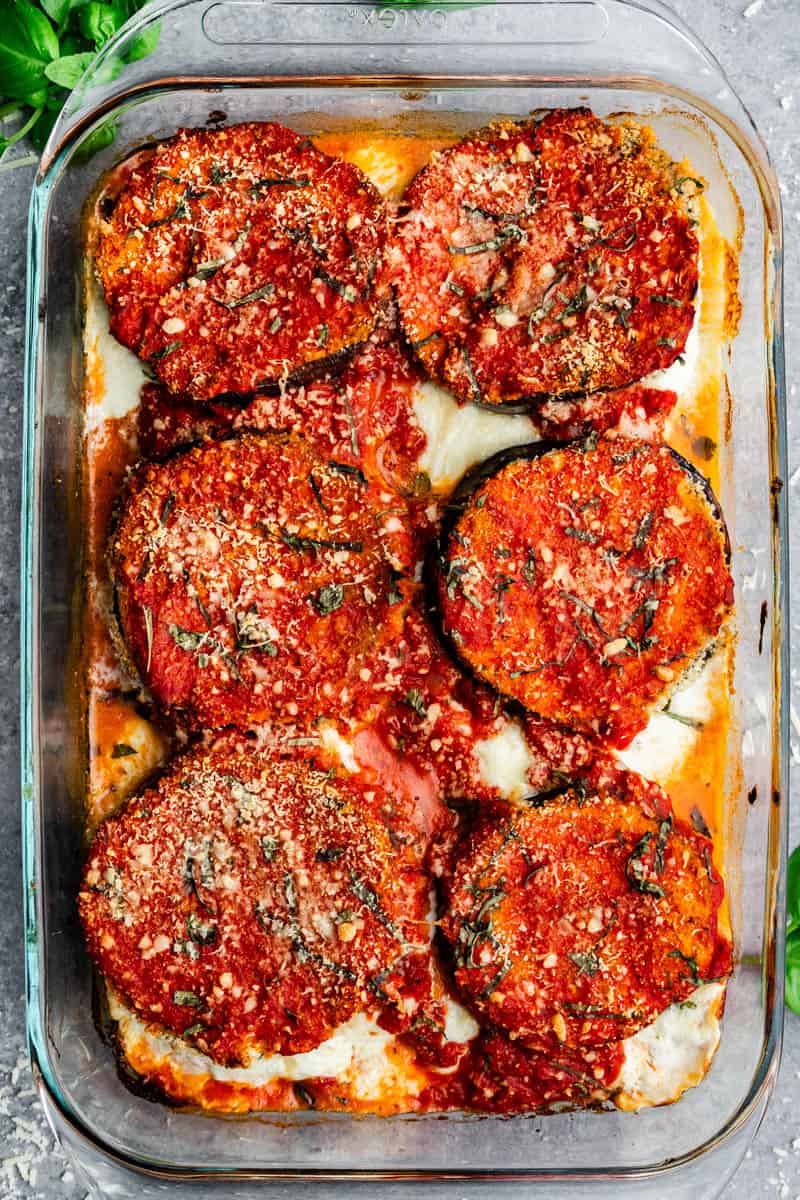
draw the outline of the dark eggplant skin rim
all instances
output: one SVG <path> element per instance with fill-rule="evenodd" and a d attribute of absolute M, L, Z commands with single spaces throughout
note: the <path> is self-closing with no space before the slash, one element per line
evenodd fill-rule
<path fill-rule="evenodd" d="M 213 411 L 213 404 L 232 404 L 244 409 L 260 396 L 280 396 L 283 387 L 300 387 L 321 382 L 328 373 L 338 378 L 350 362 L 366 345 L 372 332 L 377 328 L 381 315 L 381 304 L 375 307 L 373 324 L 367 336 L 345 346 L 328 356 L 312 359 L 299 364 L 293 371 L 278 379 L 266 381 L 253 390 L 246 392 L 221 392 L 202 400 L 194 398 L 189 392 L 183 394 L 201 413 Z M 154 376 L 148 381 L 162 387 L 171 398 L 174 394 L 155 372 L 149 360 L 140 357 L 136 351 L 132 351 Z"/>
<path fill-rule="evenodd" d="M 450 392 L 461 406 L 468 404 L 480 410 L 501 414 L 518 415 L 526 415 L 534 419 L 542 407 L 549 402 L 571 403 L 589 399 L 594 396 L 605 394 L 612 394 L 636 386 L 647 386 L 646 381 L 652 372 L 631 379 L 612 388 L 608 387 L 559 393 L 547 392 L 530 393 L 510 400 L 493 403 L 472 398 L 464 401 L 456 397 L 451 387 L 439 377 L 434 375 L 418 354 L 413 343 L 409 339 L 402 321 L 402 310 L 398 304 L 404 343 L 413 360 L 423 371 L 428 378 L 446 391 Z M 577 439 L 557 443 L 552 439 L 547 439 L 549 445 L 566 446 Z M 685 349 L 685 343 L 670 365 L 673 366 Z M 696 288 L 692 300 L 696 297 L 698 289 Z M 668 367 L 655 370 L 668 370 Z"/>
<path fill-rule="evenodd" d="M 138 1073 L 128 1062 L 119 1033 L 118 1023 L 110 1014 L 105 976 L 95 967 L 92 974 L 92 1012 L 93 1022 L 102 1042 L 110 1048 L 119 1080 L 130 1093 L 138 1098 L 173 1109 L 186 1108 L 186 1105 L 171 1098 L 159 1084 Z"/>
<path fill-rule="evenodd" d="M 468 470 L 457 485 L 447 502 L 438 535 L 431 544 L 424 564 L 424 583 L 425 607 L 436 633 L 455 665 L 483 686 L 490 688 L 503 702 L 509 713 L 522 717 L 530 715 L 551 719 L 528 708 L 516 697 L 509 696 L 485 678 L 462 656 L 457 643 L 446 628 L 440 602 L 441 565 L 446 559 L 452 533 L 478 489 L 510 463 L 520 460 L 533 461 L 551 452 L 575 449 L 585 452 L 595 448 L 597 437 L 593 434 L 588 437 L 564 442 L 546 440 L 509 447 L 498 452 Z M 731 560 L 731 543 L 722 509 L 707 477 L 677 451 L 666 443 L 652 443 L 659 448 L 666 448 L 707 503 L 722 535 L 725 565 L 729 569 Z M 700 665 L 710 657 L 719 635 L 707 640 L 667 692 L 667 697 L 680 688 L 682 682 Z M 655 704 L 650 711 L 659 711 Z"/>
<path fill-rule="evenodd" d="M 370 337 L 381 321 L 381 306 L 377 307 L 375 321 L 370 332 L 366 337 L 341 348 L 331 355 L 302 363 L 283 379 L 267 382 L 250 392 L 220 392 L 211 397 L 200 400 L 195 398 L 188 392 L 180 394 L 180 398 L 185 398 L 196 410 L 200 418 L 216 419 L 214 405 L 232 405 L 244 410 L 262 396 L 279 396 L 284 387 L 303 387 L 325 382 L 325 377 L 331 375 L 331 383 L 336 383 L 352 360 L 367 346 Z M 149 360 L 138 358 L 149 374 L 147 383 L 161 388 L 172 401 L 176 396 L 156 373 Z M 181 444 L 187 447 L 197 443 L 190 440 Z M 263 430 L 256 432 L 270 432 Z M 147 461 L 161 461 L 154 459 Z"/>

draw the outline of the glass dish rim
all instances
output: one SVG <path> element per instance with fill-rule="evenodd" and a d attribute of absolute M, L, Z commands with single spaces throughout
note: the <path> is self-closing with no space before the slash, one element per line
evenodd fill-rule
<path fill-rule="evenodd" d="M 45 926 L 42 916 L 40 833 L 45 816 L 38 775 L 35 685 L 38 665 L 38 616 L 37 517 L 39 493 L 39 310 L 42 293 L 41 250 L 45 236 L 49 193 L 72 149 L 91 125 L 128 103 L 183 89 L 305 87 L 407 87 L 412 80 L 416 87 L 517 86 L 631 89 L 660 92 L 694 107 L 732 138 L 752 173 L 761 195 L 768 237 L 765 253 L 773 275 L 764 303 L 768 314 L 769 446 L 772 478 L 786 478 L 786 402 L 783 360 L 782 299 L 782 232 L 779 194 L 755 126 L 752 137 L 738 123 L 697 93 L 649 76 L 527 75 L 384 75 L 234 76 L 191 74 L 159 77 L 128 88 L 80 117 L 60 140 L 57 125 L 33 187 L 29 216 L 21 528 L 21 778 L 27 1034 L 34 1075 L 48 1117 L 52 1106 L 78 1139 L 89 1144 L 109 1161 L 154 1179 L 196 1181 L 305 1179 L 312 1180 L 417 1180 L 602 1181 L 611 1177 L 629 1182 L 667 1177 L 721 1146 L 751 1121 L 756 1110 L 765 1108 L 778 1071 L 782 1032 L 785 932 L 782 920 L 788 814 L 788 711 L 789 649 L 780 614 L 787 611 L 789 579 L 786 490 L 773 497 L 772 526 L 774 584 L 772 670 L 774 679 L 773 777 L 776 793 L 785 800 L 771 809 L 767 867 L 769 879 L 778 882 L 766 904 L 762 985 L 767 998 L 760 1058 L 740 1107 L 712 1137 L 675 1159 L 635 1167 L 517 1168 L 414 1169 L 193 1167 L 171 1166 L 113 1149 L 83 1121 L 60 1091 L 50 1063 L 41 1000 L 41 957 Z M 168 0 L 148 11 L 142 26 L 194 1 Z M 635 0 L 622 0 L 633 7 L 647 8 Z"/>

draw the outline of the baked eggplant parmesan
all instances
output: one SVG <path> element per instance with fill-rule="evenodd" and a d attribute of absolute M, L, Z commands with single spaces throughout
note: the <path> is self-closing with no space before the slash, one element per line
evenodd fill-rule
<path fill-rule="evenodd" d="M 131 477 L 110 542 L 109 557 L 120 630 L 131 661 L 157 702 L 194 728 L 247 727 L 259 721 L 309 719 L 334 707 L 345 707 L 366 658 L 398 634 L 406 605 L 404 524 L 393 514 L 380 513 L 364 477 L 354 467 L 316 456 L 305 441 L 294 436 L 250 434 L 202 445 L 157 464 L 144 465 Z"/>
<path fill-rule="evenodd" d="M 320 152 L 311 142 L 278 125 L 253 123 L 213 130 L 184 130 L 142 157 L 127 175 L 101 227 L 96 263 L 109 307 L 112 333 L 143 358 L 172 391 L 204 400 L 222 393 L 248 393 L 283 382 L 308 365 L 349 350 L 366 337 L 374 325 L 384 289 L 382 267 L 386 228 L 384 206 L 377 192 L 356 167 Z"/>
<path fill-rule="evenodd" d="M 446 906 L 439 925 L 451 947 L 455 979 L 461 995 L 482 1022 L 504 1029 L 515 1042 L 539 1051 L 596 1047 L 627 1038 L 651 1022 L 671 1004 L 685 1000 L 701 982 L 724 975 L 729 967 L 729 945 L 718 933 L 717 916 L 724 888 L 713 863 L 711 842 L 674 817 L 665 793 L 632 773 L 600 770 L 553 794 L 544 794 L 503 812 L 482 815 L 465 840 L 457 845 L 443 879 Z"/>
<path fill-rule="evenodd" d="M 464 400 L 489 405 L 531 405 L 541 400 L 616 388 L 670 365 L 682 352 L 694 318 L 693 300 L 698 280 L 698 242 L 692 225 L 691 200 L 703 184 L 685 177 L 657 146 L 651 132 L 629 121 L 611 125 L 584 109 L 555 110 L 518 124 L 503 122 L 471 135 L 434 157 L 408 188 L 395 234 L 391 257 L 404 328 L 410 343 L 429 372 Z"/>
<path fill-rule="evenodd" d="M 85 596 L 82 650 L 87 711 L 87 858 L 78 906 L 100 976 L 97 1007 L 127 1080 L 172 1103 L 225 1113 L 313 1108 L 353 1113 L 530 1112 L 613 1103 L 624 1110 L 673 1101 L 704 1076 L 718 1043 L 731 950 L 723 883 L 732 601 L 726 528 L 713 492 L 723 466 L 719 367 L 735 261 L 690 165 L 675 166 L 644 126 L 575 109 L 498 123 L 473 134 L 327 130 L 306 138 L 271 122 L 183 131 L 116 168 L 90 214 L 85 327 Z"/>
<path fill-rule="evenodd" d="M 412 849 L 394 847 L 382 813 L 388 798 L 374 787 L 366 797 L 354 784 L 296 762 L 274 760 L 227 740 L 213 748 L 195 750 L 177 759 L 161 779 L 101 825 L 88 855 L 78 904 L 90 952 L 107 979 L 141 1017 L 183 1037 L 221 1065 L 247 1064 L 256 1053 L 298 1054 L 314 1048 L 367 1003 L 401 1006 L 406 1021 L 418 1002 L 400 992 L 409 957 L 429 952 L 424 932 L 429 886 Z"/>
<path fill-rule="evenodd" d="M 464 478 L 442 530 L 439 553 L 433 559 L 433 596 L 444 633 L 456 654 L 483 679 L 536 714 L 624 746 L 646 723 L 652 708 L 664 703 L 687 670 L 710 648 L 731 608 L 733 585 L 728 568 L 729 546 L 721 511 L 705 479 L 670 447 L 609 434 L 555 449 L 539 443 L 502 452 Z"/>

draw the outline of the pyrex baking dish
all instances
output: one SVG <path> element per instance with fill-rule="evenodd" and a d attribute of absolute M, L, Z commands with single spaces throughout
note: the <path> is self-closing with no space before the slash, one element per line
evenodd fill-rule
<path fill-rule="evenodd" d="M 784 502 L 785 426 L 781 323 L 781 225 L 776 181 L 748 115 L 709 53 L 655 0 L 564 0 L 382 7 L 344 1 L 170 0 L 152 7 L 106 48 L 61 115 L 44 154 L 31 205 L 22 537 L 22 755 L 29 1038 L 35 1075 L 49 1120 L 100 1195 L 168 1195 L 188 1180 L 203 1188 L 272 1179 L 388 1180 L 416 1195 L 422 1178 L 460 1189 L 476 1179 L 526 1194 L 537 1185 L 548 1194 L 716 1196 L 734 1170 L 761 1120 L 778 1066 L 782 1013 L 784 848 L 787 798 L 787 653 L 781 618 L 788 609 Z M 658 135 L 678 157 L 686 152 L 707 179 L 723 233 L 735 240 L 741 216 L 740 289 L 743 316 L 725 362 L 728 414 L 721 452 L 722 498 L 732 535 L 738 635 L 729 786 L 728 874 L 738 964 L 730 985 L 721 1046 L 707 1079 L 675 1105 L 638 1114 L 578 1112 L 538 1118 L 417 1117 L 363 1118 L 304 1112 L 233 1120 L 175 1112 L 127 1090 L 93 1025 L 91 973 L 77 922 L 75 899 L 82 854 L 83 733 L 74 636 L 81 557 L 81 361 L 80 324 L 81 212 L 102 173 L 143 141 L 210 120 L 276 119 L 304 131 L 366 125 L 475 127 L 497 113 L 522 115 L 537 107 L 579 103 L 603 114 L 625 110 L 656 120 Z M 86 163 L 78 151 L 94 128 L 112 119 L 117 139 Z M 132 39 L 158 20 L 161 38 L 152 56 L 124 63 Z"/>

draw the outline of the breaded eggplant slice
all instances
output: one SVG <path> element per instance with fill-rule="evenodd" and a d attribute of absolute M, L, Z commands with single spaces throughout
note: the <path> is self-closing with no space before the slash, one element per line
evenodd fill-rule
<path fill-rule="evenodd" d="M 385 290 L 382 270 L 387 217 L 380 196 L 358 168 L 317 150 L 310 141 L 278 125 L 253 123 L 214 130 L 183 130 L 144 159 L 130 174 L 100 234 L 96 263 L 110 309 L 111 331 L 141 356 L 174 393 L 184 392 L 201 401 L 226 393 L 241 394 L 276 385 L 311 364 L 350 350 L 370 334 Z"/>
<path fill-rule="evenodd" d="M 656 145 L 652 131 L 631 122 L 607 124 L 586 109 L 550 110 L 542 119 L 492 125 L 435 156 L 409 187 L 395 231 L 391 257 L 405 333 L 428 371 L 463 400 L 489 405 L 529 406 L 549 397 L 562 398 L 626 385 L 674 362 L 682 352 L 694 319 L 693 299 L 698 283 L 698 242 L 691 224 L 691 198 L 703 184 L 685 178 Z"/>
<path fill-rule="evenodd" d="M 465 1001 L 480 1020 L 504 1029 L 514 1041 L 536 1050 L 586 1048 L 622 1040 L 647 1025 L 670 1004 L 685 1000 L 699 983 L 729 970 L 730 947 L 717 928 L 724 886 L 712 862 L 712 843 L 672 815 L 669 800 L 659 787 L 628 771 L 584 777 L 577 785 L 512 808 L 483 811 L 463 842 L 456 846 L 444 875 L 445 909 L 439 925 L 451 947 L 455 980 Z"/>
<path fill-rule="evenodd" d="M 370 478 L 382 487 L 405 496 L 424 495 L 431 485 L 418 466 L 427 439 L 414 413 L 414 390 L 424 379 L 418 366 L 411 361 L 397 342 L 369 339 L 342 369 L 333 370 L 304 385 L 289 385 L 278 393 L 258 395 L 247 405 L 195 404 L 187 397 L 172 396 L 162 385 L 150 384 L 143 388 L 138 420 L 139 447 L 146 458 L 160 458 L 177 447 L 236 429 L 295 432 L 306 438 L 318 453 Z"/>
<path fill-rule="evenodd" d="M 424 915 L 428 904 L 428 881 L 411 851 L 394 847 L 380 810 L 390 802 L 376 784 L 367 797 L 354 781 L 333 778 L 298 761 L 278 761 L 227 738 L 215 747 L 194 750 L 178 758 L 156 784 L 140 793 L 120 814 L 102 823 L 88 854 L 78 901 L 90 954 L 113 987 L 141 1017 L 185 1038 L 223 1065 L 247 1064 L 255 1054 L 296 1054 L 314 1048 L 357 1011 L 395 1000 L 406 961 L 426 951 Z"/>
<path fill-rule="evenodd" d="M 609 434 L 556 448 L 539 443 L 499 453 L 462 480 L 441 535 L 439 556 L 433 560 L 433 601 L 438 605 L 442 630 L 458 657 L 486 682 L 540 716 L 625 746 L 677 686 L 681 676 L 710 649 L 732 607 L 733 585 L 728 567 L 729 545 L 722 514 L 706 480 L 670 447 Z"/>
<path fill-rule="evenodd" d="M 389 516 L 362 476 L 332 460 L 319 458 L 304 440 L 293 436 L 250 434 L 201 445 L 157 464 L 144 465 L 131 477 L 110 542 L 109 557 L 120 629 L 131 660 L 158 703 L 190 725 L 208 729 L 232 725 L 243 728 L 268 720 L 303 720 L 344 707 L 358 686 L 365 657 L 397 638 L 407 606 L 405 585 L 397 576 L 410 573 L 411 550 L 402 522 Z"/>

